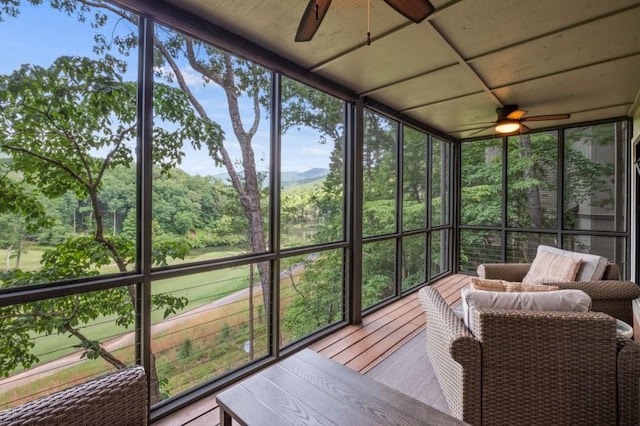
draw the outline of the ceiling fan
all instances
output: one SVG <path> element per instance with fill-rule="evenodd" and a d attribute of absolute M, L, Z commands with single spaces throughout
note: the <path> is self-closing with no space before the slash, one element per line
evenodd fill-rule
<path fill-rule="evenodd" d="M 310 41 L 316 32 L 325 16 L 331 3 L 331 0 L 310 0 L 301 19 L 295 38 L 296 42 Z M 428 0 L 385 0 L 385 2 L 398 12 L 414 22 L 419 23 L 432 13 L 435 8 Z"/>
<path fill-rule="evenodd" d="M 537 121 L 560 120 L 570 118 L 570 114 L 566 113 L 560 114 L 550 114 L 525 117 L 527 111 L 520 110 L 518 105 L 506 105 L 496 109 L 497 116 L 497 120 L 490 125 L 485 127 L 470 129 L 466 130 L 478 130 L 467 137 L 469 137 L 488 129 L 493 128 L 496 133 L 503 134 L 527 133 L 530 129 L 522 123 L 529 121 Z M 473 123 L 476 124 L 483 124 L 481 123 Z"/>

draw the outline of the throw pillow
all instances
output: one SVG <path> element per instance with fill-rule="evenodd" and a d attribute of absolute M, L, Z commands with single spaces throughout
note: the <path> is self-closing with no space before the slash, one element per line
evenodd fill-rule
<path fill-rule="evenodd" d="M 558 255 L 566 256 L 580 259 L 582 263 L 575 278 L 576 281 L 589 281 L 600 280 L 603 276 L 608 263 L 608 258 L 592 254 L 582 253 L 560 249 L 552 246 L 540 245 L 537 250 L 537 255 L 541 252 L 546 252 Z"/>
<path fill-rule="evenodd" d="M 495 291 L 502 292 L 507 291 L 505 287 L 502 280 L 484 279 L 477 278 L 472 276 L 469 281 L 469 286 L 471 289 L 489 291 Z"/>
<path fill-rule="evenodd" d="M 467 289 L 461 289 L 461 296 L 463 307 L 463 321 L 472 333 L 475 333 L 474 314 L 476 309 L 487 308 L 511 310 L 559 311 L 588 312 L 591 306 L 591 297 L 581 290 L 561 290 L 545 292 L 498 292 Z"/>
<path fill-rule="evenodd" d="M 551 291 L 555 291 L 561 289 L 557 286 L 540 284 L 528 284 L 516 282 L 503 281 L 503 286 L 505 286 L 507 292 L 530 292 Z"/>
<path fill-rule="evenodd" d="M 525 284 L 518 282 L 511 282 L 503 280 L 482 279 L 471 276 L 469 284 L 471 289 L 488 291 L 507 292 L 516 292 L 539 291 L 554 291 L 559 289 L 559 287 L 539 284 L 531 285 L 533 284 Z"/>
<path fill-rule="evenodd" d="M 554 254 L 544 251 L 539 251 L 528 272 L 521 282 L 527 284 L 539 284 L 547 282 L 565 282 L 574 281 L 582 261 L 576 258 Z"/>

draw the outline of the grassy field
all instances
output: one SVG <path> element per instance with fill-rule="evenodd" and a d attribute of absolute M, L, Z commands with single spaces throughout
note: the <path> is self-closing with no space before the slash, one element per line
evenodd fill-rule
<path fill-rule="evenodd" d="M 21 255 L 20 260 L 20 269 L 25 270 L 34 270 L 40 267 L 40 261 L 42 254 L 43 248 L 36 246 L 26 248 Z M 8 266 L 6 261 L 7 253 L 6 247 L 2 249 L 0 249 L 0 265 L 2 265 L 0 269 L 6 269 L 15 268 L 17 265 L 16 251 L 12 251 Z"/>
<path fill-rule="evenodd" d="M 220 307 L 181 319 L 154 336 L 152 344 L 157 357 L 156 362 L 160 376 L 169 380 L 163 389 L 169 396 L 184 391 L 248 362 L 247 354 L 243 350 L 242 343 L 248 338 L 247 317 L 248 296 L 243 296 L 236 302 L 226 303 Z M 91 377 L 105 374 L 114 368 L 101 359 L 96 360 L 84 360 L 68 367 L 54 369 L 52 374 L 37 376 L 23 384 L 12 386 L 0 394 L 0 409 L 21 404 L 36 397 L 41 396 L 41 392 L 49 393 L 76 383 L 81 383 Z M 254 306 L 256 358 L 267 354 L 268 333 L 265 324 L 259 320 L 259 311 Z M 134 362 L 133 346 L 127 346 L 114 351 L 115 356 L 128 363 Z M 292 280 L 297 282 L 303 270 L 297 269 L 295 273 L 282 279 L 283 294 L 291 294 Z M 261 291 L 257 287 L 254 297 L 255 306 L 261 305 Z M 285 309 L 289 301 L 287 296 L 280 308 Z M 186 341 L 190 342 L 188 354 L 184 349 Z M 113 322 L 105 322 L 104 327 L 113 327 Z M 242 278 L 229 281 L 242 282 Z M 57 337 L 58 342 L 67 337 Z"/>
<path fill-rule="evenodd" d="M 173 278 L 154 282 L 152 288 L 154 294 L 169 294 L 179 297 L 186 297 L 189 301 L 188 309 L 193 309 L 235 292 L 247 286 L 246 278 L 248 274 L 248 268 L 232 268 Z M 31 352 L 38 355 L 41 363 L 47 362 L 78 350 L 73 345 L 80 343 L 64 335 L 39 335 L 33 334 L 32 339 L 35 345 Z M 104 341 L 115 336 L 114 332 L 119 334 L 133 330 L 121 328 L 114 330 L 115 316 L 101 316 L 82 327 L 81 331 L 95 340 Z M 192 254 L 185 260 L 190 262 L 212 258 L 232 256 L 241 253 L 228 248 L 201 250 Z M 29 261 L 37 266 L 42 250 L 30 250 L 28 254 Z M 164 311 L 154 311 L 152 315 L 152 323 L 163 321 Z M 15 372 L 22 371 L 18 368 Z"/>
<path fill-rule="evenodd" d="M 212 323 L 203 322 L 201 326 L 194 326 L 193 331 L 181 329 L 186 323 L 203 319 L 200 315 L 192 316 L 191 311 L 248 287 L 249 266 L 230 268 L 156 281 L 152 283 L 153 294 L 168 294 L 189 299 L 188 306 L 182 311 L 190 314 L 176 322 L 171 322 L 172 315 L 165 320 L 163 311 L 152 312 L 152 324 L 163 323 L 163 331 L 153 335 L 154 351 L 159 350 L 158 360 L 163 377 L 172 377 L 168 390 L 172 393 L 189 388 L 193 380 L 203 381 L 205 376 L 195 372 L 204 368 L 208 372 L 207 377 L 213 377 L 247 362 L 246 355 L 242 349 L 242 343 L 248 338 L 247 315 L 248 304 L 246 300 L 221 307 L 214 315 L 221 316 Z M 104 374 L 114 368 L 101 359 L 95 360 L 83 359 L 68 367 L 55 371 L 54 375 L 37 373 L 23 385 L 15 385 L 0 391 L 1 409 L 41 396 L 43 392 L 49 393 L 59 388 L 84 381 L 91 377 Z M 35 346 L 30 351 L 39 357 L 39 366 L 79 351 L 78 340 L 67 335 L 38 335 L 34 333 L 31 338 Z M 116 316 L 101 316 L 79 328 L 82 334 L 103 343 L 115 338 L 130 335 L 132 327 L 126 329 L 115 325 Z M 193 250 L 185 259 L 175 260 L 171 264 L 195 262 L 211 259 L 235 256 L 242 254 L 240 250 L 228 247 Z M 44 248 L 31 245 L 20 257 L 20 270 L 32 270 L 39 268 Z M 196 359 L 192 361 L 181 359 L 179 354 L 184 342 L 193 338 L 201 341 L 194 340 L 194 348 L 200 347 L 200 354 L 209 354 L 203 364 Z M 134 355 L 132 345 L 115 351 L 114 355 L 128 363 L 133 362 Z M 256 334 L 256 356 L 267 348 L 266 332 L 257 325 L 256 333 L 264 335 L 263 342 Z M 261 294 L 256 290 L 253 314 L 260 316 Z M 219 342 L 217 335 L 225 335 L 227 327 L 232 331 L 228 342 Z M 287 278 L 283 284 L 283 296 L 291 284 L 291 279 Z M 6 250 L 0 250 L 0 259 L 6 259 Z M 104 269 L 105 273 L 117 272 L 114 267 Z M 16 258 L 12 255 L 10 266 L 16 267 Z M 12 371 L 12 377 L 25 369 L 20 368 Z M 205 337 L 198 337 L 198 333 L 205 333 Z M 174 347 L 174 340 L 180 344 Z"/>

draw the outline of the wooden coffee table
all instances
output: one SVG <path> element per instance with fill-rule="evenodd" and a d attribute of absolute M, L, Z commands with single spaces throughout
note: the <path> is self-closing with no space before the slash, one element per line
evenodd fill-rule
<path fill-rule="evenodd" d="M 461 425 L 465 423 L 419 401 L 324 357 L 308 349 L 304 349 L 218 394 L 217 399 L 220 406 L 221 425 L 230 426 L 233 419 L 241 425 L 406 425 L 436 425 L 440 426 Z"/>

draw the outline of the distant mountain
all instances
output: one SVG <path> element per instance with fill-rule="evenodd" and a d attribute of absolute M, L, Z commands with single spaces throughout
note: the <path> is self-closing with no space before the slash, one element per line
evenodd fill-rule
<path fill-rule="evenodd" d="M 329 173 L 329 169 L 319 168 L 315 168 L 302 172 L 282 172 L 281 176 L 281 180 L 282 184 L 301 183 L 307 182 L 311 181 L 325 178 Z"/>
<path fill-rule="evenodd" d="M 283 186 L 289 186 L 307 183 L 323 179 L 329 174 L 329 169 L 323 168 L 314 168 L 303 172 L 289 171 L 282 172 L 281 177 L 281 182 Z M 213 176 L 224 181 L 228 181 L 228 175 L 225 173 L 221 173 Z"/>

